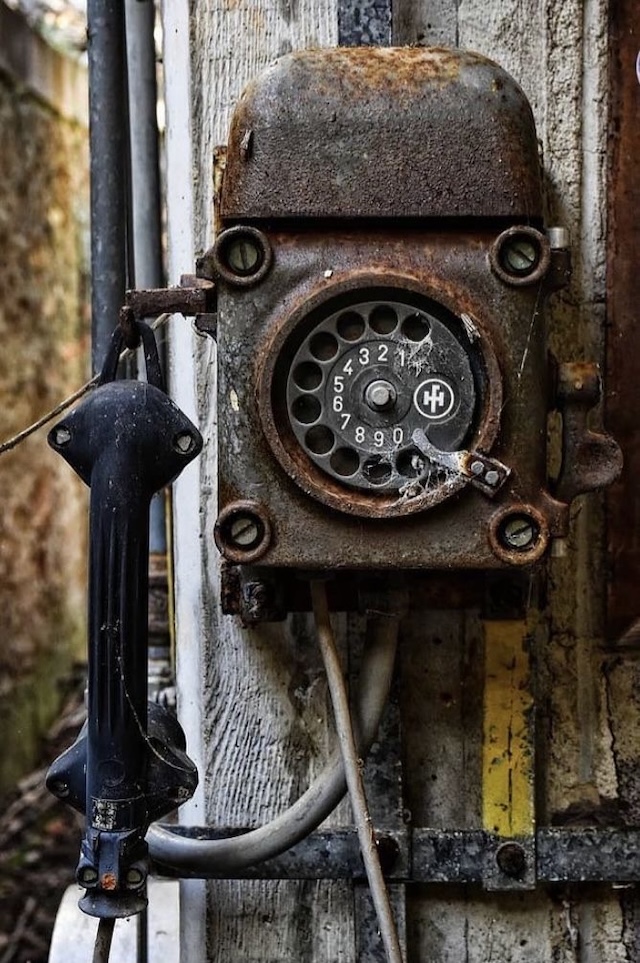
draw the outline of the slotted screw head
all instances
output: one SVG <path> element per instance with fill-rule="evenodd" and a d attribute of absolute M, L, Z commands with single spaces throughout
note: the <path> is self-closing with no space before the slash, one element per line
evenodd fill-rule
<path fill-rule="evenodd" d="M 249 515 L 240 515 L 232 520 L 229 529 L 229 536 L 234 545 L 241 548 L 247 548 L 258 541 L 260 533 L 259 525 L 256 519 Z"/>
<path fill-rule="evenodd" d="M 537 529 L 533 521 L 525 516 L 514 516 L 505 521 L 502 531 L 503 539 L 508 547 L 516 549 L 525 549 L 531 546 L 536 539 Z"/>
<path fill-rule="evenodd" d="M 253 238 L 246 236 L 240 236 L 233 239 L 229 244 L 227 251 L 227 261 L 230 268 L 239 275 L 247 275 L 252 273 L 258 269 L 261 263 L 262 255 L 260 248 Z"/>
<path fill-rule="evenodd" d="M 505 242 L 502 252 L 502 258 L 505 268 L 514 274 L 520 275 L 524 275 L 532 272 L 538 264 L 539 258 L 539 251 L 537 246 L 533 241 L 528 238 L 523 236 L 510 239 Z"/>

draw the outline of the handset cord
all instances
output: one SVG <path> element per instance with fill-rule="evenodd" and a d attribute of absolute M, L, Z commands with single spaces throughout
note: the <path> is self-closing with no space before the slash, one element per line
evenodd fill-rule
<path fill-rule="evenodd" d="M 340 750 L 336 748 L 322 771 L 299 799 L 273 820 L 242 835 L 216 839 L 193 838 L 182 835 L 167 824 L 152 824 L 147 834 L 150 855 L 160 871 L 165 867 L 173 874 L 189 877 L 206 877 L 210 875 L 232 875 L 258 863 L 277 856 L 303 839 L 327 818 L 346 793 L 345 773 Z M 398 625 L 404 603 L 403 599 L 397 610 L 370 617 L 357 687 L 355 711 L 359 754 L 364 757 L 374 741 L 387 700 L 393 672 L 398 638 Z"/>
<path fill-rule="evenodd" d="M 96 939 L 94 947 L 93 959 L 92 963 L 108 963 L 113 935 L 115 922 L 115 918 L 100 918 L 98 925 Z"/>

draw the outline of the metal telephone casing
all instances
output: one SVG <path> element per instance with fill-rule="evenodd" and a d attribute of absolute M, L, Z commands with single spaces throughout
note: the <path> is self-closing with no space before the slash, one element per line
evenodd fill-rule
<path fill-rule="evenodd" d="M 233 118 L 218 213 L 223 229 L 259 231 L 266 243 L 263 267 L 253 275 L 233 277 L 218 248 L 204 258 L 198 273 L 217 278 L 218 294 L 219 523 L 216 537 L 223 554 L 233 562 L 312 569 L 343 568 L 492 568 L 538 560 L 551 537 L 565 532 L 568 508 L 547 491 L 546 444 L 549 385 L 543 303 L 558 278 L 542 227 L 540 172 L 533 116 L 522 90 L 501 68 L 477 54 L 435 49 L 354 49 L 303 52 L 283 57 L 246 90 Z M 477 489 L 469 472 L 448 474 L 436 493 L 361 490 L 323 472 L 298 442 L 282 399 L 287 365 L 301 338 L 330 313 L 363 301 L 408 298 L 446 313 L 481 370 L 473 425 L 464 446 L 507 467 L 511 474 L 494 494 Z M 517 231 L 530 232 L 538 245 L 538 263 L 522 277 L 503 270 L 499 245 Z M 536 524 L 536 542 L 523 552 L 498 544 L 501 520 L 522 510 Z M 243 547 L 229 538 L 228 520 L 248 507 L 258 513 L 262 538 Z"/>

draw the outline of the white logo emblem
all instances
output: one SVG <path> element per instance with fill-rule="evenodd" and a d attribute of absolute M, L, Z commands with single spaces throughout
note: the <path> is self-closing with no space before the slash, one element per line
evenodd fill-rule
<path fill-rule="evenodd" d="M 454 407 L 456 400 L 452 387 L 447 382 L 440 378 L 429 378 L 421 383 L 417 388 L 414 395 L 414 404 L 420 414 L 431 421 L 441 419 L 449 415 Z"/>

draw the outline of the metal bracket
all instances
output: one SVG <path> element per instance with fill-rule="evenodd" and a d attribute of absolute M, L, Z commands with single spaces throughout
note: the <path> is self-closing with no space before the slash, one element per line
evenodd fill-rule
<path fill-rule="evenodd" d="M 418 429 L 412 434 L 412 441 L 416 446 L 431 462 L 456 472 L 467 477 L 473 486 L 477 488 L 484 494 L 491 498 L 497 493 L 507 480 L 511 473 L 511 469 L 498 460 L 478 452 L 465 450 L 448 452 L 436 448 L 428 439 L 424 430 Z"/>
<path fill-rule="evenodd" d="M 156 317 L 162 314 L 181 314 L 186 317 L 195 317 L 197 328 L 215 338 L 217 325 L 216 304 L 216 287 L 212 281 L 192 275 L 182 275 L 179 287 L 151 289 L 135 289 L 127 291 L 125 297 L 125 305 L 121 311 L 138 320 Z"/>
<path fill-rule="evenodd" d="M 381 829 L 376 835 L 385 877 L 391 882 L 446 884 L 479 884 L 490 890 L 531 890 L 538 884 L 607 882 L 621 884 L 637 882 L 640 877 L 640 829 L 543 827 L 530 840 L 508 839 L 480 830 L 459 831 L 421 828 L 402 830 Z M 342 829 L 313 833 L 281 856 L 235 874 L 235 878 L 268 879 L 342 879 L 361 880 L 365 878 L 355 829 Z M 243 829 L 170 826 L 172 831 L 188 838 L 209 839 L 242 834 Z M 225 878 L 212 867 L 206 878 Z M 170 870 L 162 866 L 155 868 L 162 875 L 172 875 Z"/>
<path fill-rule="evenodd" d="M 623 458 L 619 445 L 609 434 L 592 432 L 588 426 L 588 415 L 601 399 L 601 385 L 598 365 L 589 362 L 559 363 L 557 370 L 556 404 L 562 416 L 562 464 L 554 494 L 559 500 L 569 503 L 577 496 L 586 492 L 605 488 L 619 477 L 623 466 Z"/>

